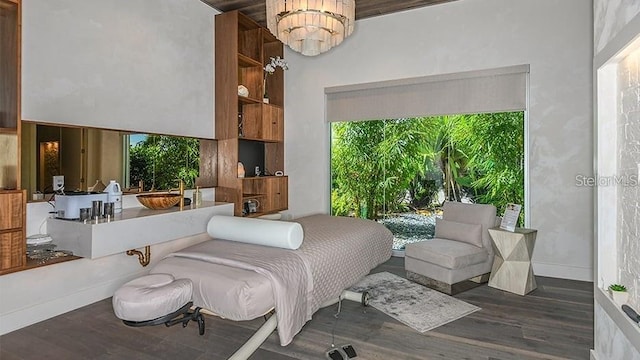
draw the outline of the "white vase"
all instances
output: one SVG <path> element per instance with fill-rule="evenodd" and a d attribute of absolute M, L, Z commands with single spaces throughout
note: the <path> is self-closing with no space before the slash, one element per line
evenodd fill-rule
<path fill-rule="evenodd" d="M 621 306 L 627 303 L 629 295 L 628 292 L 624 291 L 617 291 L 609 290 L 609 291 L 614 302 L 620 306 Z"/>

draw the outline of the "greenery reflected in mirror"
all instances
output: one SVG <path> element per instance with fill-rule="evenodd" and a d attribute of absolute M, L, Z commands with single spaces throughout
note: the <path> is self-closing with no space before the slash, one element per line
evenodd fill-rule
<path fill-rule="evenodd" d="M 165 190 L 177 187 L 175 179 L 183 179 L 186 188 L 205 187 L 216 187 L 217 147 L 215 140 L 151 134 L 137 134 L 123 131 L 45 124 L 23 121 L 21 151 L 22 188 L 27 190 L 29 200 L 37 199 L 43 194 L 53 194 L 52 179 L 54 175 L 65 175 L 65 191 L 99 191 L 113 179 L 120 183 L 125 193 L 135 193 L 144 191 Z"/>
<path fill-rule="evenodd" d="M 159 135 L 146 135 L 136 134 L 130 136 L 129 165 L 129 184 L 142 184 L 144 191 L 152 191 L 156 189 L 168 189 L 176 186 L 176 179 L 183 179 L 186 188 L 195 188 L 196 180 L 199 174 L 199 155 L 200 147 L 198 139 Z"/>

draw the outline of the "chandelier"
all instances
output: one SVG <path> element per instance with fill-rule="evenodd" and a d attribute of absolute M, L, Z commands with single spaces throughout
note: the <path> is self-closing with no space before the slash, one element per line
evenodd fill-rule
<path fill-rule="evenodd" d="M 293 50 L 308 56 L 314 56 L 327 51 L 333 47 L 338 45 L 353 32 L 355 19 L 355 0 L 266 0 L 267 27 L 276 37 Z"/>

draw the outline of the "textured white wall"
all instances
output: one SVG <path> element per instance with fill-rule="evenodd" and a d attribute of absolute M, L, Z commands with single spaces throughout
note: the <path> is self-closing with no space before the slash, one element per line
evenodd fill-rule
<path fill-rule="evenodd" d="M 595 355 L 597 360 L 612 360 L 616 359 L 633 360 L 640 360 L 640 354 L 629 340 L 621 331 L 617 324 L 596 301 L 594 309 L 594 321 L 597 325 L 597 330 L 594 342 L 594 346 L 597 351 Z"/>
<path fill-rule="evenodd" d="M 608 43 L 640 12 L 640 2 L 636 0 L 594 0 L 594 46 L 596 54 L 603 50 Z"/>
<path fill-rule="evenodd" d="M 309 58 L 287 51 L 290 68 L 286 76 L 286 169 L 290 177 L 290 210 L 296 215 L 329 211 L 329 131 L 324 119 L 324 88 L 334 86 L 500 67 L 521 64 L 530 64 L 530 75 L 528 172 L 530 188 L 529 218 L 531 226 L 539 231 L 533 258 L 535 274 L 587 280 L 592 280 L 593 199 L 592 188 L 576 186 L 575 175 L 592 175 L 592 136 L 592 3 L 584 0 L 551 1 L 503 0 L 459 1 L 358 21 L 354 34 L 338 47 L 318 57 Z"/>
<path fill-rule="evenodd" d="M 622 183 L 618 185 L 618 233 L 617 240 L 618 256 L 619 282 L 627 286 L 630 294 L 630 305 L 640 310 L 640 237 L 640 186 L 638 182 L 638 175 L 640 171 L 640 72 L 638 68 L 640 60 L 640 51 L 635 51 L 619 63 L 618 70 L 618 91 L 620 95 L 619 100 L 618 125 L 617 174 L 622 179 Z"/>
<path fill-rule="evenodd" d="M 639 117 L 632 111 L 638 108 L 637 90 L 638 86 L 637 55 L 633 54 L 625 60 L 620 58 L 627 47 L 640 33 L 640 2 L 628 0 L 594 0 L 594 68 L 598 71 L 597 100 L 598 151 L 596 155 L 598 170 L 603 176 L 633 174 L 633 162 L 639 162 L 638 141 Z M 632 303 L 638 311 L 638 285 L 640 249 L 638 241 L 638 190 L 637 186 L 599 187 L 598 216 L 595 220 L 598 225 L 598 236 L 596 240 L 598 263 L 596 276 L 598 280 L 594 285 L 595 301 L 594 346 L 593 359 L 640 359 L 640 332 L 635 325 L 624 325 L 623 321 L 630 322 L 622 312 L 607 296 L 597 296 L 602 293 L 598 286 L 605 287 L 612 282 L 623 282 L 632 288 Z M 616 164 L 612 172 L 611 163 Z M 616 214 L 614 219 L 611 214 Z"/>
<path fill-rule="evenodd" d="M 214 34 L 213 17 L 218 12 L 196 0 L 23 0 L 23 118 L 49 122 L 213 138 L 213 38 Z M 135 258 L 120 254 L 93 260 L 82 259 L 31 270 L 0 276 L 0 334 L 49 318 L 108 297 L 123 283 L 148 271 L 139 265 Z M 41 226 L 52 208 L 47 203 L 29 203 L 27 209 L 27 235 L 46 232 L 46 226 Z M 164 255 L 201 241 L 202 236 L 171 241 L 152 247 L 152 265 Z M 139 206 L 134 196 L 124 196 L 124 207 Z M 213 189 L 205 189 L 204 200 L 213 200 Z"/>
<path fill-rule="evenodd" d="M 213 106 L 213 16 L 216 11 L 198 0 L 55 0 L 23 0 L 23 57 L 22 114 L 24 119 L 49 122 L 210 138 L 214 137 Z"/>

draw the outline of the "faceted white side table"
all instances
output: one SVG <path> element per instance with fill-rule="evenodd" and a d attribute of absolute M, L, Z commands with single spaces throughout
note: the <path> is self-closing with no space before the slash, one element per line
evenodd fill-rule
<path fill-rule="evenodd" d="M 521 228 L 516 228 L 514 232 L 503 230 L 499 228 L 493 228 L 488 230 L 492 239 L 495 255 L 488 286 L 507 291 L 520 295 L 525 295 L 537 287 L 531 263 L 531 259 L 534 248 L 537 230 Z"/>

